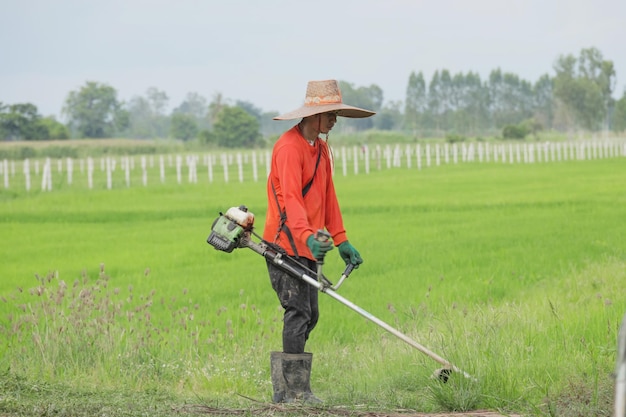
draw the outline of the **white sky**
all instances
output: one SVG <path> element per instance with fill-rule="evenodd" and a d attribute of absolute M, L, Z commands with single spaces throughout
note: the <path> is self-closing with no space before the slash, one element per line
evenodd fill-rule
<path fill-rule="evenodd" d="M 35 104 L 43 115 L 59 115 L 67 94 L 90 81 L 108 84 L 118 90 L 118 99 L 126 101 L 154 86 L 169 95 L 171 108 L 178 106 L 189 92 L 197 92 L 209 100 L 218 92 L 228 99 L 249 101 L 262 110 L 285 112 L 300 106 L 303 100 L 307 81 L 332 78 L 347 81 L 358 87 L 375 84 L 383 89 L 385 101 L 403 101 L 410 72 L 422 71 L 428 82 L 435 70 L 448 69 L 453 73 L 475 71 L 485 80 L 492 69 L 501 68 L 533 83 L 543 74 L 554 75 L 553 64 L 560 55 L 579 55 L 582 48 L 597 47 L 606 59 L 614 62 L 617 75 L 616 98 L 621 98 L 626 79 L 626 0 L 220 0 L 0 0 L 0 102 L 7 104 L 29 102 Z"/>

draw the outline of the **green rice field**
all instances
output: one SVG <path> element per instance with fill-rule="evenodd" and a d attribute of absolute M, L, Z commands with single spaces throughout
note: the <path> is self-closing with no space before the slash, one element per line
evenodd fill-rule
<path fill-rule="evenodd" d="M 467 163 L 432 166 L 427 169 L 393 168 L 334 178 L 349 238 L 365 260 L 338 291 L 343 296 L 470 374 L 475 380 L 454 373 L 446 385 L 430 377 L 439 364 L 331 298 L 320 294 L 321 318 L 306 347 L 314 355 L 312 389 L 331 408 L 361 412 L 369 410 L 431 412 L 491 410 L 512 414 L 551 416 L 612 416 L 617 331 L 626 311 L 626 160 L 622 158 L 556 161 L 542 164 Z M 22 183 L 0 191 L 0 415 L 166 415 L 202 409 L 246 409 L 271 402 L 270 351 L 281 349 L 282 310 L 270 285 L 264 259 L 249 249 L 238 249 L 230 254 L 216 251 L 205 242 L 214 219 L 231 206 L 246 205 L 255 215 L 255 232 L 262 234 L 266 206 L 264 175 L 258 181 L 170 182 L 107 189 L 101 181 L 92 189 L 66 186 L 60 176 L 52 192 L 24 189 Z M 335 282 L 343 270 L 337 250 L 332 250 L 324 266 L 325 275 Z"/>

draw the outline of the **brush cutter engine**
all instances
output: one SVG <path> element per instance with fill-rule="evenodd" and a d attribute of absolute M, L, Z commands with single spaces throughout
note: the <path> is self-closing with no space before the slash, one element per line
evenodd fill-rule
<path fill-rule="evenodd" d="M 223 251 L 229 253 L 238 247 L 245 247 L 244 243 L 253 227 L 254 221 L 254 217 L 253 213 L 249 212 L 246 206 L 242 205 L 238 207 L 232 207 L 224 214 L 220 212 L 220 216 L 214 221 L 207 242 L 217 250 Z"/>

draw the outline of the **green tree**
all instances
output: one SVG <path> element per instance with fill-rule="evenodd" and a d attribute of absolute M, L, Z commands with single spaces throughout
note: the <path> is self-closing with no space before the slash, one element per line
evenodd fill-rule
<path fill-rule="evenodd" d="M 427 114 L 428 126 L 436 130 L 437 134 L 440 135 L 443 121 L 445 105 L 441 83 L 441 78 L 439 70 L 436 70 L 431 79 L 428 88 L 428 110 Z"/>
<path fill-rule="evenodd" d="M 157 137 L 157 131 L 153 122 L 154 115 L 149 101 L 144 97 L 136 96 L 132 98 L 128 104 L 128 110 L 130 122 L 127 133 L 128 137 L 141 139 Z"/>
<path fill-rule="evenodd" d="M 208 104 L 206 98 L 195 92 L 189 92 L 186 96 L 184 101 L 180 105 L 174 109 L 173 114 L 178 113 L 188 114 L 194 117 L 199 128 L 205 129 L 209 129 L 211 125 L 208 118 Z"/>
<path fill-rule="evenodd" d="M 259 131 L 259 123 L 256 118 L 240 107 L 234 106 L 224 106 L 217 116 L 217 120 L 213 126 L 213 136 L 220 146 L 232 148 L 239 147 L 253 147 L 261 145 L 262 137 Z"/>
<path fill-rule="evenodd" d="M 129 123 L 126 135 L 133 138 L 163 138 L 168 137 L 170 119 L 166 113 L 169 99 L 166 93 L 157 89 L 156 87 L 151 87 L 146 90 L 145 96 L 134 96 L 128 104 Z"/>
<path fill-rule="evenodd" d="M 533 104 L 533 118 L 545 128 L 549 129 L 553 126 L 554 112 L 554 103 L 553 94 L 554 80 L 547 74 L 545 74 L 533 85 L 533 95 L 534 99 Z"/>
<path fill-rule="evenodd" d="M 128 114 L 123 108 L 123 104 L 117 99 L 117 91 L 112 87 L 105 84 L 90 81 L 78 90 L 70 92 L 66 99 L 63 114 L 67 117 L 69 126 L 72 132 L 79 137 L 94 138 L 100 138 L 113 137 L 127 127 L 129 121 Z"/>
<path fill-rule="evenodd" d="M 528 82 L 511 73 L 504 73 L 499 69 L 491 71 L 488 84 L 490 108 L 494 124 L 496 128 L 501 128 L 505 125 L 512 124 L 516 124 L 532 116 L 533 108 L 533 94 L 532 85 Z"/>
<path fill-rule="evenodd" d="M 65 125 L 58 121 L 52 116 L 48 116 L 50 117 L 45 117 L 40 120 L 41 124 L 45 126 L 49 133 L 49 139 L 56 140 L 65 140 L 70 138 L 70 133 L 68 129 Z"/>
<path fill-rule="evenodd" d="M 360 87 L 356 88 L 353 84 L 340 80 L 339 84 L 343 99 L 343 101 L 349 103 L 354 106 L 378 112 L 382 107 L 384 97 L 382 89 L 378 86 L 373 84 L 368 87 Z M 360 131 L 370 129 L 374 126 L 373 117 L 367 118 L 349 119 L 341 120 L 340 130 L 355 130 Z"/>
<path fill-rule="evenodd" d="M 402 127 L 404 116 L 401 111 L 402 105 L 402 101 L 391 101 L 386 104 L 382 107 L 374 120 L 374 128 L 381 130 L 394 130 L 399 129 Z"/>
<path fill-rule="evenodd" d="M 604 60 L 600 51 L 594 48 L 582 49 L 578 58 L 572 55 L 560 56 L 554 66 L 556 74 L 554 82 L 554 95 L 571 115 L 574 125 L 569 127 L 576 127 L 594 131 L 600 129 L 603 125 L 607 128 L 611 108 L 613 104 L 612 94 L 615 84 L 615 70 L 612 62 Z"/>
<path fill-rule="evenodd" d="M 451 88 L 448 94 L 450 97 L 449 113 L 447 117 L 449 126 L 456 132 L 468 134 L 476 134 L 482 129 L 488 127 L 488 92 L 484 87 L 478 74 L 469 71 L 467 74 L 459 73 L 453 76 L 451 82 Z"/>
<path fill-rule="evenodd" d="M 22 104 L 4 105 L 0 105 L 0 133 L 2 136 L 2 140 L 45 140 L 50 138 L 48 127 L 43 123 L 36 106 L 30 103 L 20 103 Z"/>
<path fill-rule="evenodd" d="M 174 138 L 183 140 L 184 141 L 190 140 L 198 135 L 199 130 L 196 117 L 191 114 L 185 113 L 175 113 L 171 115 L 170 130 L 170 136 Z"/>
<path fill-rule="evenodd" d="M 226 102 L 222 94 L 218 92 L 219 93 L 215 93 L 211 102 L 209 105 L 207 117 L 210 125 L 213 125 L 217 120 L 219 114 L 223 108 L 227 106 Z"/>
<path fill-rule="evenodd" d="M 405 128 L 410 130 L 415 136 L 422 125 L 427 106 L 426 84 L 422 72 L 415 74 L 415 72 L 411 72 L 408 82 L 406 93 L 404 113 L 405 121 L 404 119 Z"/>
<path fill-rule="evenodd" d="M 615 104 L 613 115 L 612 130 L 619 132 L 626 132 L 626 89 L 625 89 L 622 96 Z"/>

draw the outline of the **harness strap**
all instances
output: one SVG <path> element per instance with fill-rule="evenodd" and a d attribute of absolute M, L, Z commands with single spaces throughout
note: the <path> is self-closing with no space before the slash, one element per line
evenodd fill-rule
<path fill-rule="evenodd" d="M 298 252 L 292 234 L 290 230 L 286 225 L 287 217 L 287 213 L 281 209 L 273 182 L 271 182 L 272 191 L 275 199 L 276 203 L 280 216 L 280 220 L 278 228 L 276 233 L 275 242 L 277 241 L 280 234 L 281 230 L 285 233 L 294 252 L 295 257 L 299 258 Z M 317 159 L 313 175 L 311 178 L 303 188 L 302 191 L 302 197 L 304 198 L 310 189 L 312 185 L 321 157 L 321 146 L 318 151 Z"/>

